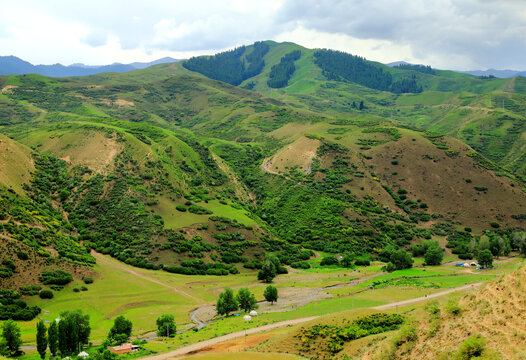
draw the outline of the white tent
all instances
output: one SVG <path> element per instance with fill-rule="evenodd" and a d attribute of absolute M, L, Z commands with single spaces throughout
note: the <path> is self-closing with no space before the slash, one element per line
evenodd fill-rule
<path fill-rule="evenodd" d="M 87 352 L 83 351 L 79 353 L 78 356 L 79 357 L 81 357 L 85 359 L 89 357 L 89 354 Z"/>

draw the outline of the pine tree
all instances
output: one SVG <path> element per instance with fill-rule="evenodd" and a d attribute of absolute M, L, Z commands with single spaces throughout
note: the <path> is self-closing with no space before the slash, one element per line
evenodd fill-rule
<path fill-rule="evenodd" d="M 58 346 L 58 332 L 57 323 L 53 320 L 48 329 L 48 340 L 51 356 L 55 356 L 57 354 Z"/>
<path fill-rule="evenodd" d="M 21 333 L 20 329 L 17 325 L 16 322 L 10 319 L 5 322 L 2 327 L 3 332 L 2 333 L 7 348 L 11 354 L 18 354 L 20 346 L 22 342 L 21 339 Z"/>
<path fill-rule="evenodd" d="M 45 325 L 43 320 L 40 320 L 37 324 L 37 328 L 36 326 L 37 331 L 36 336 L 37 350 L 40 355 L 41 359 L 45 359 L 47 347 L 48 346 L 47 329 Z"/>

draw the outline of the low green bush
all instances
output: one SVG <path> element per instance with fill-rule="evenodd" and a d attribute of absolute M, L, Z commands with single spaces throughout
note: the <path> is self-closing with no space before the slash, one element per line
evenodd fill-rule
<path fill-rule="evenodd" d="M 40 290 L 39 297 L 42 299 L 52 299 L 54 296 L 53 292 L 50 290 L 42 290 L 41 292 Z"/>

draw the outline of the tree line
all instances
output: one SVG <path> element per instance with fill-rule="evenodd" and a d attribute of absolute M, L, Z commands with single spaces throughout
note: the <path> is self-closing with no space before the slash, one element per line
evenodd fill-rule
<path fill-rule="evenodd" d="M 269 87 L 274 88 L 281 88 L 287 86 L 288 82 L 295 71 L 295 67 L 294 62 L 301 57 L 301 50 L 295 50 L 287 54 L 282 57 L 279 64 L 272 66 L 267 83 Z"/>
<path fill-rule="evenodd" d="M 242 55 L 246 53 L 247 48 L 242 46 L 235 49 L 219 53 L 213 56 L 205 57 L 207 56 L 193 57 L 183 62 L 183 65 L 186 69 L 200 73 L 210 78 L 228 83 L 236 86 L 245 80 L 259 74 L 262 70 L 265 64 L 263 58 L 269 49 L 269 45 L 263 42 L 256 42 L 253 46 L 253 51 L 245 56 L 245 59 L 242 59 Z"/>
<path fill-rule="evenodd" d="M 417 93 L 422 91 L 422 87 L 417 84 L 416 77 L 404 78 L 394 82 L 390 73 L 377 66 L 373 65 L 364 58 L 339 51 L 323 49 L 315 52 L 315 64 L 319 66 L 322 70 L 323 74 L 327 79 L 337 81 L 350 81 L 374 89 L 384 91 L 391 91 L 397 93 Z"/>
<path fill-rule="evenodd" d="M 51 356 L 74 356 L 81 352 L 86 344 L 88 344 L 91 331 L 89 316 L 80 310 L 60 312 L 60 317 L 53 321 L 47 326 L 42 319 L 36 325 L 36 347 L 41 359 L 45 359 L 48 349 Z M 114 323 L 106 338 L 96 352 L 92 354 L 92 358 L 108 360 L 114 358 L 107 346 L 120 345 L 129 341 L 133 326 L 131 321 L 122 316 L 114 318 Z M 2 334 L 3 340 L 0 344 L 0 355 L 9 356 L 18 356 L 22 354 L 20 347 L 22 343 L 21 336 L 21 331 L 15 321 L 7 320 L 2 327 Z M 172 314 L 163 314 L 156 321 L 158 336 L 173 337 L 176 333 L 176 325 Z M 138 343 L 138 339 L 133 342 Z"/>
<path fill-rule="evenodd" d="M 247 313 L 258 308 L 257 300 L 253 294 L 246 288 L 241 288 L 235 296 L 232 289 L 226 288 L 219 296 L 216 305 L 216 310 L 218 315 L 228 315 L 233 312 L 241 310 Z M 272 304 L 278 300 L 278 292 L 277 288 L 269 284 L 264 291 L 265 300 Z"/>

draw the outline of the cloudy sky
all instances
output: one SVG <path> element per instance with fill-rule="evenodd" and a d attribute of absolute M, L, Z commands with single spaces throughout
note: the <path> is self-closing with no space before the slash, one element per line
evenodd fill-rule
<path fill-rule="evenodd" d="M 385 63 L 399 60 L 430 65 L 434 67 L 460 70 L 493 68 L 526 70 L 526 0 L 280 0 L 191 0 L 187 1 L 177 0 L 44 0 L 0 0 L 0 55 L 14 55 L 36 64 L 71 63 L 104 64 L 119 62 L 149 61 L 166 56 L 181 58 L 212 53 L 261 40 L 291 41 L 310 48 L 329 48 L 341 50 Z"/>

